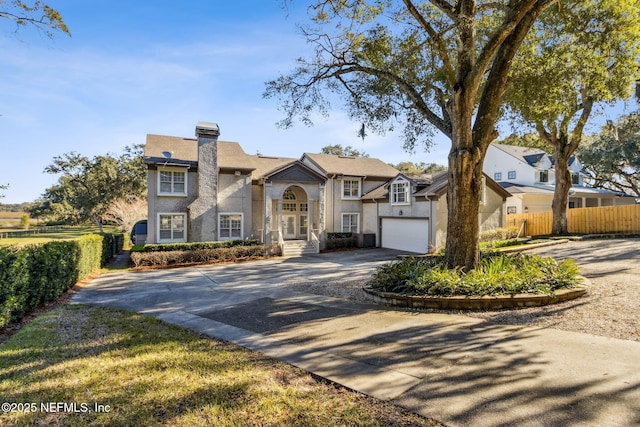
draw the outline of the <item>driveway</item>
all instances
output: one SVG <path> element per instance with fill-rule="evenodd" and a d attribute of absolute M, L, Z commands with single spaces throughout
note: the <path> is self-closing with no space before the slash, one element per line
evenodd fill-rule
<path fill-rule="evenodd" d="M 488 323 L 484 320 L 451 314 L 402 311 L 305 292 L 305 284 L 329 281 L 351 283 L 364 281 L 378 265 L 395 258 L 398 252 L 387 250 L 358 250 L 301 258 L 287 258 L 243 263 L 112 274 L 98 277 L 74 297 L 74 302 L 107 305 L 148 314 L 211 336 L 227 340 L 285 361 L 364 393 L 390 401 L 452 426 L 639 425 L 640 419 L 640 343 L 554 329 Z"/>

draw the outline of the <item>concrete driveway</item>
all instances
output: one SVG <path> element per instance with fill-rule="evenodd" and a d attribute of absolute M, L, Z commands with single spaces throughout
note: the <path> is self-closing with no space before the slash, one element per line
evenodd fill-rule
<path fill-rule="evenodd" d="M 283 285 L 295 282 L 362 279 L 369 276 L 376 266 L 395 258 L 398 252 L 386 250 L 359 250 L 299 258 L 288 258 L 233 264 L 111 274 L 98 277 L 74 297 L 73 302 L 113 306 L 154 316 L 217 338 L 224 339 L 283 360 L 364 393 L 390 401 L 452 426 L 632 426 L 640 423 L 640 343 L 558 330 L 489 324 L 479 319 L 447 314 L 407 312 L 293 291 Z"/>

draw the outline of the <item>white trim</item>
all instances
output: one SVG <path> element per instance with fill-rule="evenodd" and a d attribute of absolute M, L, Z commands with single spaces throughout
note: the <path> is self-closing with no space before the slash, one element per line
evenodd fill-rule
<path fill-rule="evenodd" d="M 411 183 L 407 180 L 401 177 L 393 181 L 390 185 L 390 189 L 389 194 L 390 204 L 394 206 L 400 206 L 411 205 Z M 397 185 L 404 185 L 404 190 L 405 200 L 404 202 L 400 202 L 396 200 L 396 195 L 402 193 L 394 191 Z"/>
<path fill-rule="evenodd" d="M 218 240 L 222 241 L 223 240 L 240 240 L 244 239 L 244 214 L 241 212 L 218 212 Z M 240 215 L 240 237 L 232 236 L 232 227 L 229 228 L 229 237 L 222 237 L 221 234 L 222 227 L 221 226 L 221 216 L 232 216 L 234 215 Z"/>
<path fill-rule="evenodd" d="M 182 197 L 186 197 L 188 192 L 188 168 L 172 167 L 158 167 L 157 172 L 157 196 L 165 196 Z M 172 187 L 172 191 L 166 192 L 161 191 L 161 176 L 163 172 L 172 172 L 172 178 L 171 183 Z M 175 181 L 173 177 L 173 173 L 179 172 L 184 174 L 184 190 L 180 192 L 173 191 L 173 186 L 175 185 Z"/>
<path fill-rule="evenodd" d="M 356 212 L 343 212 L 341 215 L 341 226 L 340 228 L 341 232 L 351 232 L 353 231 L 349 230 L 348 231 L 344 229 L 344 217 L 348 215 L 350 216 L 355 214 L 356 218 L 356 229 L 355 233 L 357 234 L 360 233 L 360 213 Z M 353 225 L 352 223 L 351 226 Z"/>
<path fill-rule="evenodd" d="M 483 175 L 481 179 L 480 198 L 480 204 L 484 206 L 487 202 L 486 180 L 486 179 L 487 178 Z"/>
<path fill-rule="evenodd" d="M 348 177 L 343 177 L 341 185 L 341 199 L 344 200 L 358 200 L 360 197 L 362 192 L 361 190 L 362 186 L 362 182 L 360 178 Z M 344 191 L 345 193 L 345 182 L 347 182 L 348 181 L 353 182 L 357 182 L 357 193 L 354 197 L 354 195 L 349 196 L 345 196 Z"/>
<path fill-rule="evenodd" d="M 164 243 L 187 242 L 187 214 L 183 212 L 162 212 L 157 214 L 157 239 L 158 243 Z M 183 217 L 183 237 L 179 239 L 173 238 L 173 219 L 171 219 L 172 223 L 171 231 L 172 235 L 170 239 L 161 239 L 161 216 L 170 216 L 172 217 L 179 216 Z"/>

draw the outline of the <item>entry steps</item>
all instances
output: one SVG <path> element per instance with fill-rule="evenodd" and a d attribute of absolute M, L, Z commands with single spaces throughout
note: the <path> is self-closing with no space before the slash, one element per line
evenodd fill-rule
<path fill-rule="evenodd" d="M 299 257 L 318 254 L 317 253 L 312 243 L 305 240 L 285 240 L 283 250 L 283 256 L 292 257 Z"/>

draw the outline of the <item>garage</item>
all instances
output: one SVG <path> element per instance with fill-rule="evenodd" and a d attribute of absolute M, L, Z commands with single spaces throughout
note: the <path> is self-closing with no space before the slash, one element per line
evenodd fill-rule
<path fill-rule="evenodd" d="M 381 247 L 386 248 L 393 249 L 424 254 L 428 252 L 429 240 L 429 223 L 428 219 L 420 218 L 381 218 Z"/>

